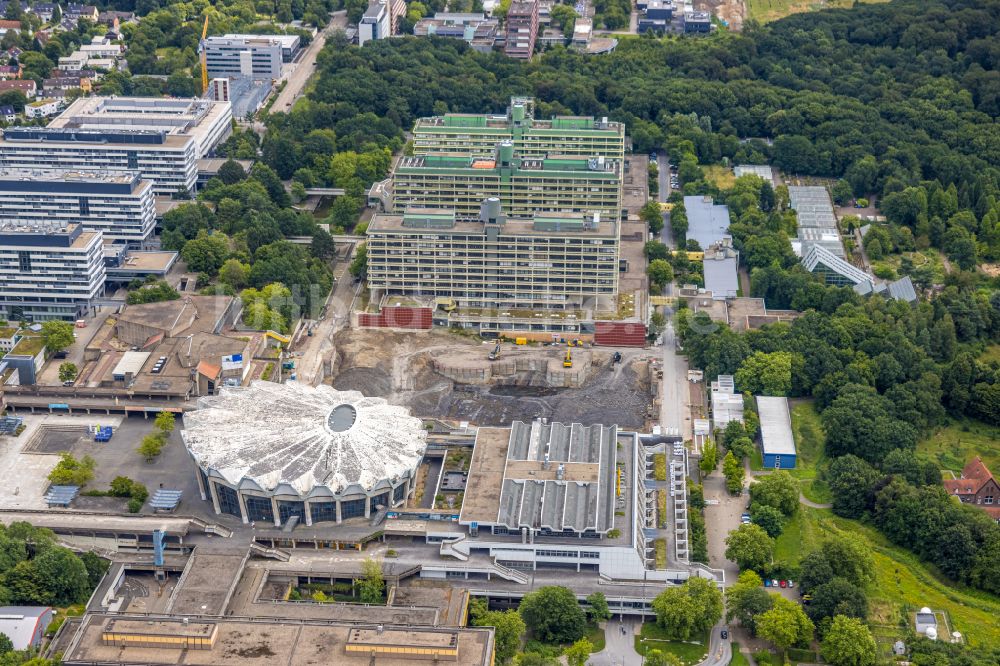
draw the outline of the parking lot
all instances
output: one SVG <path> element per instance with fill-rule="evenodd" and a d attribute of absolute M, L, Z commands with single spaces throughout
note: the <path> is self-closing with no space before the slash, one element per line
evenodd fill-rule
<path fill-rule="evenodd" d="M 95 477 L 84 489 L 106 490 L 116 476 L 126 476 L 147 486 L 151 494 L 159 487 L 181 490 L 183 494 L 181 511 L 187 515 L 207 515 L 212 511 L 210 503 L 201 501 L 197 486 L 195 465 L 183 445 L 177 424 L 160 456 L 150 464 L 137 452 L 143 437 L 154 431 L 153 419 L 100 415 L 24 415 L 25 431 L 18 437 L 0 436 L 0 474 L 13 481 L 0 488 L 0 505 L 6 508 L 43 509 L 47 507 L 43 499 L 49 484 L 47 475 L 58 462 L 60 453 L 68 452 L 78 459 L 89 454 L 95 461 Z M 121 510 L 121 507 L 103 506 L 109 502 L 124 502 L 107 498 L 78 497 L 71 508 L 110 509 Z M 112 426 L 115 434 L 108 443 L 94 442 L 89 428 L 99 426 Z"/>

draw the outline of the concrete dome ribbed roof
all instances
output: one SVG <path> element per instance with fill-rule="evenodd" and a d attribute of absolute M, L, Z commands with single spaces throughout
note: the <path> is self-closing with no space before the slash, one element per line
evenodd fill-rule
<path fill-rule="evenodd" d="M 293 382 L 285 384 L 254 380 L 248 387 L 223 387 L 218 395 L 200 398 L 197 409 L 184 415 L 183 441 L 199 465 L 214 470 L 235 486 L 245 479 L 251 480 L 265 490 L 274 490 L 279 484 L 287 483 L 302 495 L 308 495 L 315 487 L 324 486 L 336 494 L 355 484 L 369 490 L 383 480 L 398 478 L 417 466 L 426 448 L 426 434 L 420 419 L 411 416 L 406 408 L 390 405 L 384 399 L 367 397 L 356 391 L 340 391 L 325 385 L 313 387 Z"/>

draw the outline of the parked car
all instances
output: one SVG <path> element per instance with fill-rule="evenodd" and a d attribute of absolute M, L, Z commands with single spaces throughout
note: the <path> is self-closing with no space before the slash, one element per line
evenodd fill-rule
<path fill-rule="evenodd" d="M 741 516 L 741 521 L 743 524 L 747 524 L 751 523 L 751 518 L 749 514 L 744 512 Z"/>
<path fill-rule="evenodd" d="M 787 586 L 787 581 L 785 580 L 781 580 L 779 583 L 780 587 L 782 588 L 786 588 Z"/>
<path fill-rule="evenodd" d="M 795 586 L 794 582 L 792 580 L 788 580 L 787 582 L 788 584 L 788 588 L 794 588 Z"/>
<path fill-rule="evenodd" d="M 764 582 L 764 586 L 767 587 L 771 587 L 771 582 L 773 582 L 769 579 L 765 579 Z"/>
<path fill-rule="evenodd" d="M 771 582 L 771 587 L 778 587 L 779 585 L 778 580 L 774 579 L 772 579 Z"/>

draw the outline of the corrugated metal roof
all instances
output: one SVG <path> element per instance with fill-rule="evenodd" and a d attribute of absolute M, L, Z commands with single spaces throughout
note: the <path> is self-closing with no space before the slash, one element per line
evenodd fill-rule
<path fill-rule="evenodd" d="M 796 452 L 788 407 L 787 399 L 783 397 L 756 396 L 761 433 L 763 454 L 794 455 Z"/>

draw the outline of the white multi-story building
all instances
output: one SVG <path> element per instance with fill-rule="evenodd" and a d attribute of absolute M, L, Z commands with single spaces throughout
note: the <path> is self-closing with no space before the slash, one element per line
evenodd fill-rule
<path fill-rule="evenodd" d="M 58 113 L 59 107 L 59 101 L 55 99 L 41 99 L 25 104 L 24 114 L 28 118 L 36 118 L 47 117 Z"/>
<path fill-rule="evenodd" d="M 58 224 L 34 225 L 12 222 L 0 222 L 0 317 L 10 321 L 28 320 L 35 321 L 56 319 L 74 320 L 90 313 L 94 300 L 103 295 L 105 276 L 102 236 L 100 232 L 86 231 L 79 225 L 62 226 Z"/>
<path fill-rule="evenodd" d="M 397 33 L 399 29 L 399 19 L 406 14 L 406 4 L 401 0 L 371 0 L 358 26 L 358 45 L 362 45 L 368 41 L 387 38 Z"/>
<path fill-rule="evenodd" d="M 171 195 L 179 190 L 193 191 L 197 178 L 197 160 L 211 155 L 215 147 L 231 134 L 232 111 L 230 103 L 199 99 L 121 98 L 94 97 L 78 99 L 45 128 L 7 128 L 0 140 L 0 168 L 128 171 L 138 171 L 143 178 L 152 181 L 155 194 Z"/>
<path fill-rule="evenodd" d="M 255 40 L 263 38 L 276 42 L 281 46 L 282 60 L 287 63 L 292 62 L 299 51 L 301 47 L 301 41 L 299 35 L 268 34 L 270 35 L 228 33 L 220 37 L 223 39 L 232 40 Z"/>
<path fill-rule="evenodd" d="M 156 212 L 152 182 L 141 178 L 137 172 L 90 172 L 23 170 L 0 171 L 0 221 L 15 222 L 33 225 L 55 222 L 63 224 L 79 224 L 87 231 L 101 231 L 105 241 L 125 244 L 138 249 L 146 249 L 154 232 Z"/>
<path fill-rule="evenodd" d="M 363 45 L 368 41 L 386 38 L 391 35 L 390 28 L 390 18 L 388 8 L 385 3 L 372 0 L 359 23 L 358 30 L 358 41 L 359 45 Z"/>
<path fill-rule="evenodd" d="M 282 53 L 282 45 L 280 41 L 267 35 L 261 35 L 251 38 L 208 37 L 204 43 L 207 70 L 211 77 L 244 77 L 258 79 L 280 79 L 283 58 Z"/>

